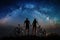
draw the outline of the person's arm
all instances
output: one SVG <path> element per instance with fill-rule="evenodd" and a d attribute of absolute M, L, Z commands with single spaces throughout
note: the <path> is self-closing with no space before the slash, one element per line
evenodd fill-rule
<path fill-rule="evenodd" d="M 26 22 L 27 21 L 24 21 L 24 26 Z"/>
<path fill-rule="evenodd" d="M 24 21 L 24 25 L 26 22 L 27 21 Z"/>
<path fill-rule="evenodd" d="M 44 28 L 44 32 L 46 35 L 46 30 Z"/>
<path fill-rule="evenodd" d="M 39 25 L 39 24 L 36 20 L 37 25 Z"/>
<path fill-rule="evenodd" d="M 31 23 L 29 21 L 29 26 L 31 26 Z"/>
<path fill-rule="evenodd" d="M 32 23 L 33 26 L 34 22 L 34 20 Z"/>

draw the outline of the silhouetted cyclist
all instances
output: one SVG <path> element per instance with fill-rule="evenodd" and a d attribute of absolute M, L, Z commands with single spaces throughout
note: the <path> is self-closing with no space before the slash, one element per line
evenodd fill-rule
<path fill-rule="evenodd" d="M 33 32 L 35 29 L 35 33 L 36 35 L 36 31 L 37 23 L 38 23 L 36 19 L 34 19 L 32 24 L 33 26 Z"/>
<path fill-rule="evenodd" d="M 26 30 L 28 33 L 29 35 L 29 28 L 30 22 L 27 17 L 25 21 L 24 22 L 24 23 L 26 26 Z"/>

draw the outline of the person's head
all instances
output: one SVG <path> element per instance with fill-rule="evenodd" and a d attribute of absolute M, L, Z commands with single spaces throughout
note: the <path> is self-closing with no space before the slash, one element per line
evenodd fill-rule
<path fill-rule="evenodd" d="M 18 29 L 18 27 L 15 28 Z"/>
<path fill-rule="evenodd" d="M 17 25 L 20 26 L 20 24 Z"/>
<path fill-rule="evenodd" d="M 36 21 L 36 18 L 33 20 Z"/>
<path fill-rule="evenodd" d="M 39 24 L 39 29 L 41 27 Z"/>
<path fill-rule="evenodd" d="M 28 20 L 28 18 L 25 19 Z"/>

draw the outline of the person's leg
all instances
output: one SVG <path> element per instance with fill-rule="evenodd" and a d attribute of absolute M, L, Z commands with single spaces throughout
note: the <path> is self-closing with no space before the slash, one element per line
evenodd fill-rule
<path fill-rule="evenodd" d="M 35 27 L 35 36 L 36 34 L 36 25 Z"/>
<path fill-rule="evenodd" d="M 33 35 L 37 34 L 36 33 L 36 29 L 34 25 L 32 31 Z"/>
<path fill-rule="evenodd" d="M 29 27 L 27 27 L 27 35 L 29 35 Z"/>
<path fill-rule="evenodd" d="M 27 33 L 29 36 L 29 26 L 27 26 Z"/>
<path fill-rule="evenodd" d="M 27 33 L 27 26 L 25 29 L 25 36 Z"/>
<path fill-rule="evenodd" d="M 28 36 L 29 34 L 29 27 L 28 29 Z"/>
<path fill-rule="evenodd" d="M 33 25 L 32 33 L 34 36 L 34 27 Z"/>
<path fill-rule="evenodd" d="M 30 28 L 26 27 L 26 35 L 30 34 L 29 33 L 29 29 Z"/>

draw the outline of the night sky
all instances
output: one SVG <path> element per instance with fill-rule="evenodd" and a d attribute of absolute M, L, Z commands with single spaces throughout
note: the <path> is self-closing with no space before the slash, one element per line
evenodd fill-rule
<path fill-rule="evenodd" d="M 2 25 L 13 25 L 15 26 L 20 23 L 20 24 L 23 24 L 25 19 L 28 18 L 30 20 L 31 24 L 34 18 L 36 18 L 39 24 L 40 24 L 42 27 L 44 27 L 44 28 L 51 28 L 50 25 L 52 25 L 52 28 L 55 28 L 55 24 L 60 24 L 60 1 L 59 0 L 0 0 L 0 24 L 2 24 Z M 45 27 L 46 26 L 46 27 Z M 47 26 L 48 26 L 48 27 Z M 60 28 L 60 27 L 59 28 Z"/>

